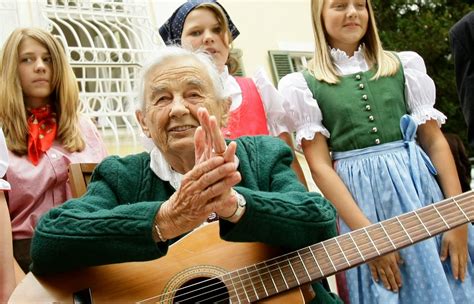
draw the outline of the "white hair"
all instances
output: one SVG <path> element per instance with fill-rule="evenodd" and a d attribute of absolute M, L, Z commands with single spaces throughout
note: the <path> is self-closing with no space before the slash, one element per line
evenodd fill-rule
<path fill-rule="evenodd" d="M 205 67 L 212 82 L 216 98 L 221 101 L 225 100 L 228 96 L 225 94 L 223 85 L 217 69 L 210 55 L 201 50 L 191 51 L 178 46 L 167 46 L 157 50 L 156 54 L 143 65 L 137 83 L 137 89 L 136 110 L 141 111 L 145 111 L 145 83 L 149 72 L 167 60 L 174 59 L 179 63 L 179 57 L 189 57 L 193 58 Z"/>

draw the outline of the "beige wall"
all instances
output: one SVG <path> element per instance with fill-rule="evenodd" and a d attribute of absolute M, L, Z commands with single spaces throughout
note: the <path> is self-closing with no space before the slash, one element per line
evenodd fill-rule
<path fill-rule="evenodd" d="M 313 51 L 313 37 L 310 16 L 310 0 L 218 0 L 226 9 L 240 30 L 241 34 L 234 43 L 234 47 L 242 49 L 244 66 L 247 75 L 251 76 L 260 65 L 266 68 L 271 80 L 273 78 L 269 61 L 268 50 L 282 50 Z M 18 26 L 42 25 L 46 26 L 45 22 L 37 8 L 38 3 L 34 0 L 0 0 L 0 16 L 6 18 L 6 24 L 0 31 L 0 42 L 2 42 L 12 29 Z M 150 11 L 150 19 L 156 29 L 171 15 L 174 10 L 187 0 L 131 0 L 138 2 L 147 1 Z"/>
<path fill-rule="evenodd" d="M 252 75 L 258 66 L 265 66 L 271 78 L 271 68 L 268 54 L 268 50 L 292 50 L 313 51 L 313 36 L 310 13 L 310 0 L 260 0 L 256 1 L 244 0 L 220 0 L 239 29 L 241 33 L 239 37 L 235 40 L 234 46 L 243 50 L 243 58 L 245 69 L 247 75 Z"/>
<path fill-rule="evenodd" d="M 259 66 L 265 67 L 271 80 L 272 74 L 267 50 L 282 50 L 313 51 L 313 38 L 310 14 L 310 0 L 218 0 L 226 9 L 241 33 L 234 43 L 234 47 L 242 49 L 244 66 L 247 75 L 251 76 Z M 157 23 L 159 27 L 184 0 L 161 0 L 153 3 Z"/>

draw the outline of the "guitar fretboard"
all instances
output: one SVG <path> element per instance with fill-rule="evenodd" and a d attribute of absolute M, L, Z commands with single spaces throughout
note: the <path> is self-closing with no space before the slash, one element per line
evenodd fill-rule
<path fill-rule="evenodd" d="M 342 235 L 273 259 L 228 273 L 221 278 L 227 286 L 231 286 L 230 299 L 232 303 L 243 303 L 252 302 L 283 292 L 295 287 L 326 277 L 369 261 L 384 254 L 395 251 L 471 221 L 474 219 L 474 190 L 462 194 L 405 214 Z"/>

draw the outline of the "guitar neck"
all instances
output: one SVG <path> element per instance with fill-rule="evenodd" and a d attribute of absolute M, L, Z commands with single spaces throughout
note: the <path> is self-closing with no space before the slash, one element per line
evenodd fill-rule
<path fill-rule="evenodd" d="M 474 220 L 474 190 L 462 194 L 405 214 L 368 226 L 270 260 L 228 273 L 222 278 L 229 286 L 233 286 L 235 290 L 231 293 L 233 297 L 237 297 L 234 302 L 259 300 L 320 279 L 367 262 L 382 255 L 395 251 L 426 239 L 448 230 Z"/>

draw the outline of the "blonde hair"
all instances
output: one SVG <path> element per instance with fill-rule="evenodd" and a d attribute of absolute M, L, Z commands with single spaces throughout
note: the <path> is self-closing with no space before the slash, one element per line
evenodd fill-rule
<path fill-rule="evenodd" d="M 326 82 L 331 84 L 335 84 L 339 82 L 339 77 L 332 61 L 330 53 L 330 47 L 326 38 L 326 31 L 322 19 L 322 12 L 325 0 L 311 0 L 311 6 L 315 47 L 314 56 L 308 68 L 310 72 L 317 80 Z M 377 70 L 373 79 L 394 75 L 399 69 L 399 62 L 394 54 L 383 49 L 378 33 L 371 1 L 367 0 L 367 6 L 369 17 L 367 30 L 361 41 L 364 45 L 363 49 L 366 59 L 370 66 L 376 66 Z"/>
<path fill-rule="evenodd" d="M 229 56 L 226 62 L 227 67 L 228 65 L 229 72 L 232 76 L 239 68 L 239 60 L 233 56 L 231 52 L 233 47 L 232 42 L 233 42 L 233 38 L 228 25 L 228 20 L 222 8 L 218 4 L 214 3 L 202 3 L 194 8 L 193 10 L 200 9 L 207 9 L 211 11 L 215 16 L 219 24 L 222 28 L 222 35 L 221 37 L 223 41 L 226 41 L 225 36 L 227 36 L 227 42 L 229 46 Z"/>
<path fill-rule="evenodd" d="M 53 90 L 51 97 L 58 121 L 58 126 L 56 138 L 59 139 L 65 149 L 71 152 L 82 151 L 85 146 L 79 126 L 79 91 L 76 79 L 66 57 L 63 47 L 53 35 L 41 28 L 20 28 L 13 31 L 5 42 L 0 55 L 1 60 L 0 67 L 0 119 L 9 150 L 20 155 L 27 154 L 28 129 L 27 122 L 27 113 L 18 72 L 19 59 L 18 54 L 19 48 L 24 38 L 32 38 L 48 49 L 52 62 L 52 84 Z"/>

